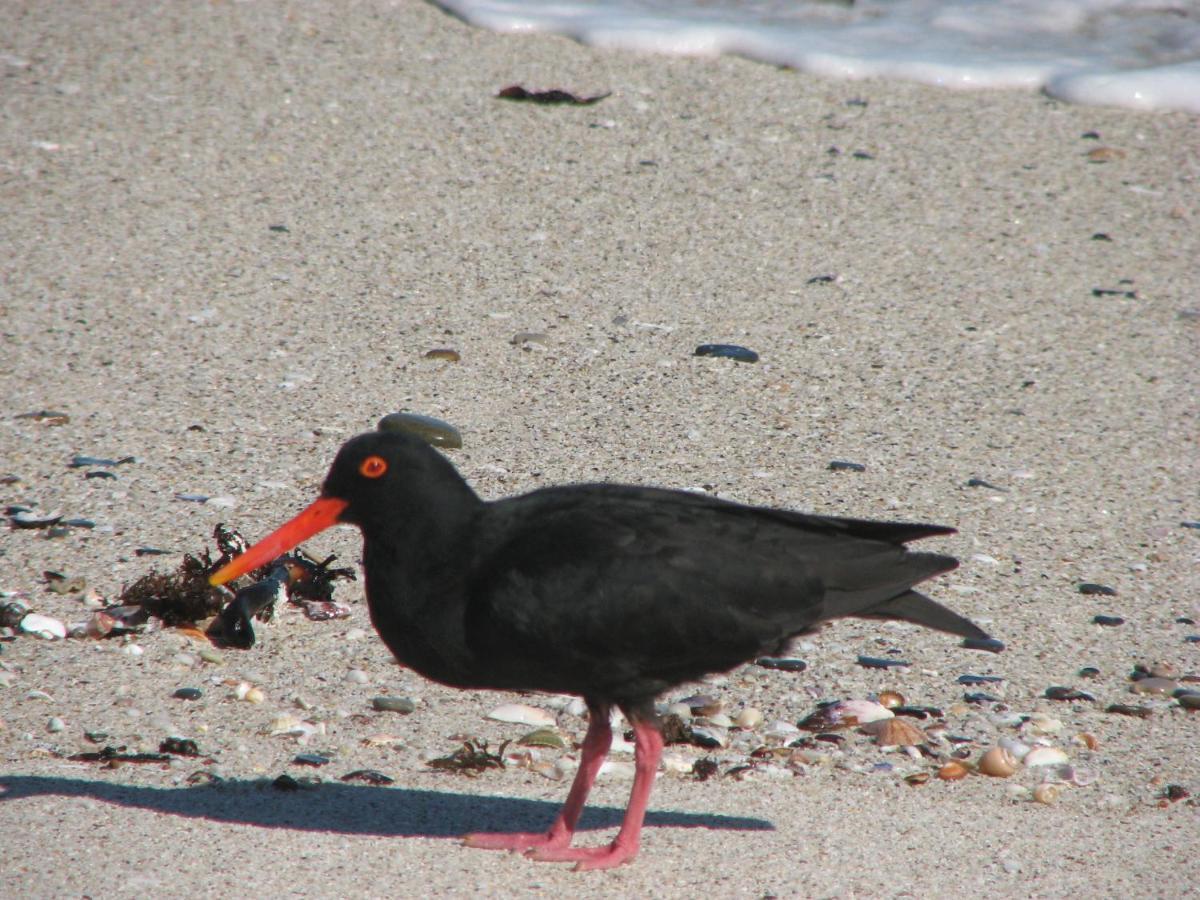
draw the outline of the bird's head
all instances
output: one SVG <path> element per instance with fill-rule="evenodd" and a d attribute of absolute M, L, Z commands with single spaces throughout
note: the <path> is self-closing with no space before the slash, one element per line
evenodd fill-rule
<path fill-rule="evenodd" d="M 369 528 L 404 527 L 422 504 L 421 496 L 426 488 L 456 483 L 470 491 L 447 460 L 420 438 L 404 432 L 369 432 L 357 436 L 345 443 L 339 451 L 324 482 L 319 498 L 286 523 L 209 577 L 210 585 L 220 585 L 267 564 L 312 536 L 338 523 L 347 523 Z M 453 494 L 443 494 L 440 499 L 448 500 Z"/>

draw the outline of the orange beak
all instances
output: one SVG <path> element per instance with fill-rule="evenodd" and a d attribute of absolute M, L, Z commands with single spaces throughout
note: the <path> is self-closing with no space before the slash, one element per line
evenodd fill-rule
<path fill-rule="evenodd" d="M 338 517 L 348 504 L 343 499 L 322 497 L 311 504 L 296 516 L 265 538 L 255 544 L 209 577 L 209 584 L 219 586 L 257 568 L 267 565 L 308 538 L 338 523 Z"/>

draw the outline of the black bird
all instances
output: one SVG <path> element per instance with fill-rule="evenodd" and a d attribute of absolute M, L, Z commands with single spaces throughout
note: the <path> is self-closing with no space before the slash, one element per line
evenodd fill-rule
<path fill-rule="evenodd" d="M 576 861 L 582 869 L 616 866 L 634 858 L 663 743 L 653 701 L 673 686 L 782 650 L 791 638 L 832 619 L 850 616 L 908 621 L 969 638 L 986 639 L 986 634 L 966 619 L 912 589 L 913 585 L 958 566 L 954 557 L 907 551 L 905 542 L 954 532 L 949 527 L 828 517 L 744 505 L 677 490 L 608 484 L 551 487 L 493 502 L 482 501 L 446 458 L 418 437 L 393 431 L 357 435 L 339 450 L 316 502 L 211 577 L 218 585 L 271 562 L 308 537 L 340 521 L 361 529 L 366 593 L 373 625 L 399 661 L 433 680 L 453 687 L 570 693 L 584 697 L 590 715 L 579 767 L 562 811 L 545 833 L 467 835 L 469 846 L 520 851 L 535 859 Z M 611 743 L 610 711 L 621 708 L 635 733 L 635 778 L 626 814 L 614 842 L 598 849 L 569 846 L 589 791 Z"/>

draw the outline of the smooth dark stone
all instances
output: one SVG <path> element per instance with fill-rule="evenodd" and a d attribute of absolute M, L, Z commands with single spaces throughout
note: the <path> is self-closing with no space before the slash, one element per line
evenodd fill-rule
<path fill-rule="evenodd" d="M 995 653 L 1001 652 L 1006 648 L 1003 642 L 994 638 L 964 638 L 960 645 L 965 649 L 978 650 Z"/>
<path fill-rule="evenodd" d="M 191 687 L 183 687 L 176 690 L 172 696 L 177 699 L 191 701 L 198 700 L 204 695 L 200 689 Z"/>
<path fill-rule="evenodd" d="M 1071 702 L 1074 701 L 1095 701 L 1096 698 L 1092 695 L 1074 688 L 1067 686 L 1061 686 L 1055 685 L 1047 688 L 1043 695 L 1047 699 L 1057 701 Z"/>
<path fill-rule="evenodd" d="M 295 764 L 316 767 L 323 766 L 331 762 L 331 758 L 315 753 L 305 753 L 296 755 L 293 761 Z"/>
<path fill-rule="evenodd" d="M 966 481 L 966 486 L 971 487 L 981 487 L 1001 492 L 1007 492 L 1008 489 L 990 483 L 982 479 L 973 477 Z"/>
<path fill-rule="evenodd" d="M 980 705 L 986 703 L 999 703 L 1001 698 L 982 692 L 964 693 L 964 700 L 969 703 L 976 705 Z"/>
<path fill-rule="evenodd" d="M 744 363 L 756 363 L 759 359 L 759 353 L 739 345 L 727 344 L 705 344 L 697 347 L 694 352 L 694 356 L 727 358 Z"/>
<path fill-rule="evenodd" d="M 117 479 L 118 476 L 112 472 L 104 470 L 98 470 L 94 471 L 85 472 L 85 479 Z"/>
<path fill-rule="evenodd" d="M 1118 626 L 1124 624 L 1125 620 L 1121 617 L 1104 615 L 1097 615 L 1093 617 L 1093 623 L 1103 626 L 1112 627 Z"/>
<path fill-rule="evenodd" d="M 1189 617 L 1183 616 L 1175 618 L 1175 624 L 1184 624 L 1191 625 L 1195 624 L 1195 620 Z"/>
<path fill-rule="evenodd" d="M 1106 712 L 1116 714 L 1140 718 L 1148 718 L 1153 715 L 1153 710 L 1148 707 L 1134 706 L 1123 704 L 1112 704 L 1106 708 Z"/>
<path fill-rule="evenodd" d="M 867 467 L 863 464 L 850 461 L 838 460 L 829 461 L 827 468 L 831 471 L 848 471 L 861 472 L 866 471 Z"/>
<path fill-rule="evenodd" d="M 865 668 L 878 669 L 885 669 L 907 667 L 911 665 L 908 661 L 892 659 L 886 659 L 861 655 L 857 657 L 857 663 Z"/>
<path fill-rule="evenodd" d="M 386 785 L 394 783 L 394 779 L 376 770 L 368 769 L 360 769 L 348 773 L 340 777 L 340 780 L 344 782 L 361 781 L 373 785 Z"/>
<path fill-rule="evenodd" d="M 760 657 L 755 660 L 755 664 L 764 668 L 795 672 L 804 672 L 807 668 L 807 663 L 803 660 L 795 658 L 767 657 Z"/>
<path fill-rule="evenodd" d="M 893 715 L 910 717 L 922 720 L 929 718 L 940 718 L 944 715 L 942 710 L 938 708 L 929 706 L 915 706 L 903 705 L 892 709 Z"/>
<path fill-rule="evenodd" d="M 1077 584 L 1077 589 L 1079 593 L 1086 595 L 1114 596 L 1118 595 L 1116 589 L 1106 585 L 1095 583 L 1085 582 Z"/>
<path fill-rule="evenodd" d="M 1080 677 L 1091 678 L 1097 678 L 1101 673 L 1100 669 L 1092 666 L 1080 668 L 1078 674 Z"/>
<path fill-rule="evenodd" d="M 416 706 L 415 702 L 411 699 L 405 697 L 383 696 L 377 696 L 371 699 L 372 706 L 375 710 L 382 711 L 397 712 L 403 714 L 408 714 L 413 712 Z"/>
<path fill-rule="evenodd" d="M 964 674 L 957 678 L 957 683 L 964 686 L 971 685 L 978 685 L 1003 682 L 1004 678 L 1000 676 Z"/>
<path fill-rule="evenodd" d="M 377 430 L 406 432 L 418 436 L 434 447 L 452 449 L 460 449 L 463 445 L 462 436 L 458 429 L 446 422 L 435 417 L 406 412 L 399 412 L 386 415 L 377 423 Z"/>

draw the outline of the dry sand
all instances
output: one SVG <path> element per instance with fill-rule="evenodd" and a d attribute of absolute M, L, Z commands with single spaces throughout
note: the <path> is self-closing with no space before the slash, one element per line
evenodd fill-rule
<path fill-rule="evenodd" d="M 339 442 L 397 408 L 443 416 L 467 436 L 455 464 L 489 498 L 560 482 L 605 479 L 705 488 L 726 497 L 838 514 L 946 522 L 961 534 L 928 545 L 964 559 L 931 592 L 989 628 L 1010 647 L 1000 656 L 967 652 L 946 636 L 878 623 L 837 623 L 802 652 L 811 669 L 801 676 L 742 669 L 706 690 L 793 722 L 826 700 L 892 688 L 947 711 L 949 727 L 985 747 L 1007 730 L 962 702 L 961 672 L 994 672 L 1009 713 L 1047 712 L 1064 723 L 1053 741 L 1099 778 L 1048 807 L 1010 796 L 1034 774 L 909 787 L 899 775 L 932 769 L 851 733 L 844 755 L 787 781 L 660 777 L 638 861 L 616 872 L 587 874 L 458 846 L 462 830 L 548 822 L 567 786 L 516 767 L 470 779 L 429 770 L 422 755 L 452 750 L 457 733 L 497 742 L 526 730 L 482 718 L 508 695 L 448 692 L 394 665 L 370 629 L 359 585 L 341 591 L 354 616 L 318 624 L 287 608 L 251 650 L 188 665 L 197 645 L 175 631 L 144 636 L 134 657 L 117 641 L 47 642 L 23 635 L 0 646 L 0 894 L 13 897 L 566 895 L 571 896 L 1175 896 L 1194 888 L 1200 817 L 1195 802 L 1159 802 L 1166 783 L 1200 794 L 1199 714 L 1128 693 L 1132 667 L 1157 661 L 1200 673 L 1197 598 L 1197 469 L 1197 310 L 1200 305 L 1200 128 L 1195 117 L 1080 108 L 1021 93 L 957 94 L 917 86 L 826 81 L 736 59 L 676 60 L 592 50 L 559 38 L 499 36 L 475 30 L 422 3 L 6 4 L 0 14 L 1 332 L 0 470 L 20 476 L 3 497 L 97 522 L 60 539 L 14 530 L 0 540 L 0 588 L 69 623 L 87 618 L 80 600 L 47 592 L 42 570 L 81 575 L 104 596 L 179 557 L 135 557 L 137 546 L 198 552 L 219 520 L 256 537 L 308 502 Z M 151 750 L 173 732 L 194 738 L 213 761 L 112 769 L 66 760 L 97 730 L 131 749 Z M 508 83 L 613 95 L 591 107 L 535 107 L 493 99 Z M 303 749 L 336 752 L 319 789 L 284 794 L 268 786 Z M 261 733 L 282 710 L 327 724 L 308 747 Z M 627 782 L 600 784 L 587 825 L 610 830 L 624 805 Z M 105 481 L 66 466 L 74 453 L 138 458 Z M 753 366 L 690 355 L 711 340 L 745 344 L 763 355 Z M 897 647 L 914 665 L 906 673 L 866 671 L 854 659 Z M 410 717 L 372 713 L 368 698 L 390 692 L 420 700 Z M 309 545 L 355 561 L 357 534 L 339 529 Z M 391 789 L 338 782 L 338 775 L 367 766 L 394 776 Z M 1040 698 L 1055 683 L 1091 690 L 1097 702 L 1056 703 Z M 1145 721 L 1103 712 L 1114 701 L 1154 706 Z M 242 678 L 262 685 L 263 705 L 229 699 Z M 62 427 L 16 417 L 46 407 L 71 414 Z M 233 499 L 233 507 L 180 502 L 177 491 Z M 1082 597 L 1078 581 L 1112 584 L 1117 597 Z M 194 771 L 217 770 L 223 786 L 188 786 Z M 828 472 L 831 458 L 863 462 L 865 473 Z M 458 364 L 423 360 L 436 346 L 460 351 Z M 181 685 L 205 690 L 194 704 L 171 698 Z M 1117 629 L 1091 624 L 1096 612 L 1126 617 Z M 511 345 L 515 332 L 544 332 L 544 343 Z M 381 732 L 403 740 L 397 747 L 363 746 Z M 1081 731 L 1099 739 L 1093 752 L 1071 741 Z M 1006 490 L 965 486 L 975 476 Z"/>

